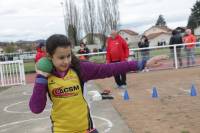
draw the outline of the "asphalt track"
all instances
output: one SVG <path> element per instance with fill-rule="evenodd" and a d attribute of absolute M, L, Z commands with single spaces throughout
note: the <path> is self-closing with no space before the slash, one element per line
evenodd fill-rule
<path fill-rule="evenodd" d="M 51 105 L 50 101 L 48 101 L 47 105 L 43 113 L 39 114 L 34 114 L 30 112 L 28 105 L 29 99 L 32 92 L 33 84 L 27 84 L 29 85 L 21 86 L 15 86 L 0 92 L 0 133 L 51 133 L 51 123 L 49 118 Z M 90 103 L 91 111 L 96 128 L 98 129 L 100 133 L 131 133 L 130 129 L 128 127 L 121 118 L 119 114 L 113 107 L 110 100 L 102 100 L 100 101 L 90 101 Z M 92 82 L 91 82 L 87 84 L 88 91 L 89 90 L 98 90 L 98 87 Z"/>

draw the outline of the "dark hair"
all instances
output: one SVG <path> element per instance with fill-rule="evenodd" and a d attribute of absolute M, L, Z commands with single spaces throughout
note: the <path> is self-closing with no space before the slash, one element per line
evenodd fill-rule
<path fill-rule="evenodd" d="M 66 48 L 67 47 L 71 47 L 71 44 L 67 37 L 65 35 L 57 34 L 53 34 L 55 35 L 51 35 L 47 40 L 46 45 L 46 49 L 47 53 L 51 56 L 53 55 L 57 47 L 62 47 Z"/>
<path fill-rule="evenodd" d="M 83 41 L 82 43 L 81 41 L 80 46 L 83 45 L 85 48 L 86 46 L 86 45 Z"/>
<path fill-rule="evenodd" d="M 148 38 L 146 37 L 148 36 L 142 35 L 141 39 L 145 38 L 144 39 L 146 40 L 143 41 L 148 42 L 149 42 Z"/>
<path fill-rule="evenodd" d="M 175 35 L 179 32 L 177 30 L 173 30 L 172 33 L 172 35 Z"/>
<path fill-rule="evenodd" d="M 51 56 L 53 55 L 56 49 L 56 48 L 61 47 L 65 48 L 67 47 L 71 47 L 71 43 L 68 38 L 64 35 L 58 34 L 53 34 L 55 35 L 51 35 L 47 40 L 46 45 L 46 49 L 47 53 Z M 77 73 L 79 77 L 80 80 L 80 61 L 73 53 L 72 51 L 72 57 L 71 66 Z"/>
<path fill-rule="evenodd" d="M 41 48 L 45 46 L 46 45 L 42 42 L 40 42 L 37 46 L 37 48 Z"/>

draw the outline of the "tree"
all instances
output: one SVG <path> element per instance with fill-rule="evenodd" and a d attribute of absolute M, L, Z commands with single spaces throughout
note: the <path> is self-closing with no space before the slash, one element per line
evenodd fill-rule
<path fill-rule="evenodd" d="M 118 6 L 119 0 L 110 0 L 110 6 L 109 4 L 110 10 L 108 14 L 110 19 L 109 20 L 109 24 L 111 29 L 117 30 L 118 28 L 120 18 L 119 9 L 118 11 L 119 7 Z"/>
<path fill-rule="evenodd" d="M 102 37 L 101 39 L 103 43 L 102 49 L 103 48 L 105 47 L 106 39 L 106 35 L 109 34 L 111 28 L 110 27 L 112 26 L 109 26 L 108 22 L 110 18 L 109 17 L 108 13 L 110 9 L 110 1 L 108 0 L 99 0 L 98 3 L 97 12 L 98 10 L 98 16 L 97 14 L 98 18 L 97 25 L 98 25 L 97 29 L 98 33 L 99 33 L 103 36 L 100 37 Z"/>
<path fill-rule="evenodd" d="M 191 15 L 189 17 L 187 27 L 192 29 L 193 30 L 200 25 L 200 1 L 198 1 L 200 0 L 196 1 L 195 5 L 194 3 L 192 10 L 191 8 Z"/>
<path fill-rule="evenodd" d="M 72 43 L 73 45 L 74 43 L 74 46 L 78 45 L 77 42 L 78 42 L 77 35 L 77 30 L 75 26 L 71 24 L 69 24 L 68 27 L 68 35 L 69 39 Z"/>
<path fill-rule="evenodd" d="M 112 29 L 116 30 L 118 29 L 119 21 L 119 17 L 118 4 L 118 0 L 99 0 L 97 4 L 98 5 L 97 7 L 98 15 L 97 13 L 98 19 L 97 17 L 98 33 L 102 34 L 101 35 L 101 39 L 103 43 L 102 49 L 103 48 L 105 47 L 106 39 L 106 35 L 108 35 L 111 31 Z"/>
<path fill-rule="evenodd" d="M 77 43 L 80 38 L 80 34 L 78 33 L 81 33 L 76 31 L 80 31 L 81 27 L 81 21 L 80 21 L 81 19 L 79 11 L 74 1 L 70 0 L 66 0 L 65 3 L 64 17 L 65 21 L 65 28 L 67 29 L 65 29 L 69 38 L 69 39 L 74 47 L 75 45 L 79 44 Z"/>
<path fill-rule="evenodd" d="M 12 42 L 5 47 L 5 52 L 8 53 L 12 53 L 16 52 L 15 44 Z"/>
<path fill-rule="evenodd" d="M 93 0 L 84 0 L 83 9 L 82 8 L 83 12 L 83 20 L 84 30 L 87 36 L 89 33 L 88 39 L 87 37 L 87 42 L 90 44 L 94 44 L 94 32 L 98 30 L 95 29 L 97 20 L 96 19 L 96 8 L 95 1 Z"/>
<path fill-rule="evenodd" d="M 166 22 L 163 16 L 164 15 L 159 15 L 158 19 L 155 25 L 158 26 L 166 26 Z"/>

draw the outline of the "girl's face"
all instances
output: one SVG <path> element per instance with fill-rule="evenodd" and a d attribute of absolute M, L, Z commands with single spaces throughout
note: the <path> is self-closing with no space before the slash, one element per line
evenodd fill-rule
<path fill-rule="evenodd" d="M 68 69 L 70 64 L 71 64 L 71 53 L 72 55 L 71 50 L 71 48 L 69 47 L 57 47 L 54 53 L 51 58 L 52 58 L 52 61 L 56 69 L 57 70 L 62 72 L 67 70 Z"/>

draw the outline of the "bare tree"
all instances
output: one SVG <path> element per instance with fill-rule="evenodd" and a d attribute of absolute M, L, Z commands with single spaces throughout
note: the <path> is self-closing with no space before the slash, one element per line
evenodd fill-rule
<path fill-rule="evenodd" d="M 119 2 L 119 0 L 107 0 L 109 1 L 109 5 L 108 5 L 110 9 L 108 13 L 110 19 L 109 20 L 110 29 L 112 29 L 117 30 L 118 28 L 120 17 L 118 4 Z"/>
<path fill-rule="evenodd" d="M 97 30 L 95 29 L 96 23 L 96 8 L 95 1 L 93 0 L 84 0 L 83 9 L 82 8 L 83 12 L 83 20 L 84 30 L 86 34 L 87 36 L 88 34 L 88 43 L 93 44 L 94 42 L 94 32 Z"/>
<path fill-rule="evenodd" d="M 79 38 L 80 40 L 80 35 L 81 23 L 80 21 L 81 19 L 79 11 L 74 1 L 70 0 L 66 0 L 65 3 L 64 9 L 65 8 L 64 12 L 65 26 L 67 33 L 68 36 L 73 46 L 77 45 Z"/>
<path fill-rule="evenodd" d="M 105 47 L 106 39 L 106 35 L 108 35 L 111 31 L 112 29 L 116 30 L 118 29 L 119 21 L 119 17 L 118 4 L 118 0 L 99 0 L 97 4 L 98 4 L 97 10 L 98 12 L 97 18 L 98 32 L 101 33 L 102 37 L 101 35 L 102 38 L 101 38 L 103 42 L 104 42 L 103 47 Z"/>
<path fill-rule="evenodd" d="M 106 40 L 106 35 L 109 34 L 110 30 L 110 26 L 108 25 L 109 17 L 108 13 L 110 10 L 110 6 L 109 8 L 110 2 L 109 0 L 99 0 L 97 4 L 98 4 L 97 11 L 97 17 L 98 15 L 97 21 L 98 19 L 97 23 L 98 27 L 97 28 L 98 33 L 100 33 L 102 42 L 103 42 L 103 44 L 102 48 L 106 47 L 105 46 Z"/>

